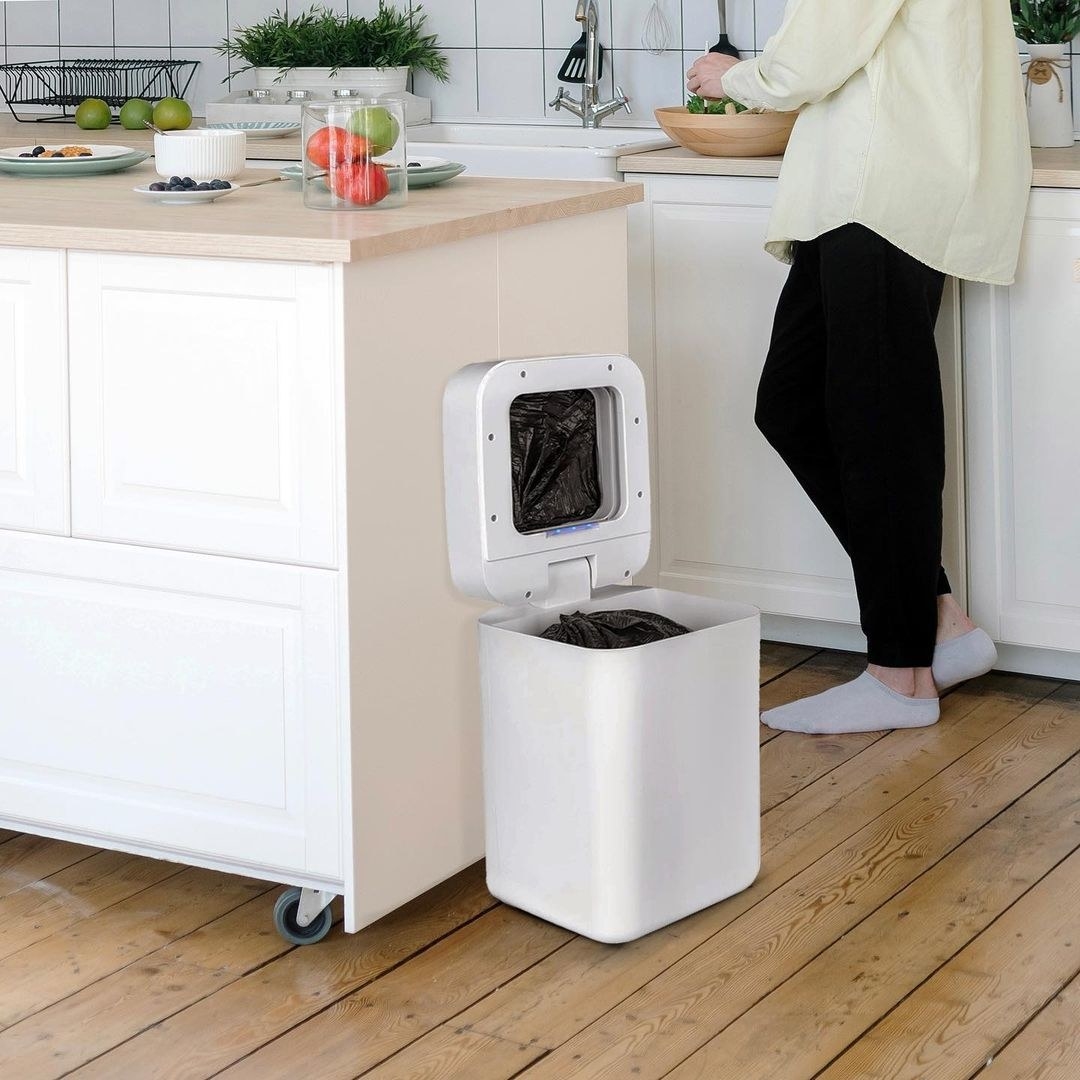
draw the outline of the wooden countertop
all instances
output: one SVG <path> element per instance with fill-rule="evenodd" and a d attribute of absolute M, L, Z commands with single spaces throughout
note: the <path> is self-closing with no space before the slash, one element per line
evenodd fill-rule
<path fill-rule="evenodd" d="M 406 207 L 365 212 L 326 212 L 305 208 L 296 185 L 284 182 L 238 191 L 210 204 L 166 207 L 133 193 L 132 188 L 158 179 L 150 161 L 122 173 L 95 177 L 38 179 L 0 175 L 0 245 L 261 259 L 307 262 L 349 262 L 437 245 L 483 234 L 624 206 L 642 200 L 642 185 L 611 182 L 496 179 L 460 177 L 445 185 L 411 192 Z M 249 170 L 235 182 L 267 178 L 267 170 Z"/>
<path fill-rule="evenodd" d="M 779 176 L 782 156 L 755 158 L 724 158 L 703 156 L 681 147 L 624 156 L 618 158 L 618 169 L 624 173 L 770 177 Z M 1032 149 L 1034 168 L 1033 187 L 1080 188 L 1080 142 L 1069 148 L 1052 148 Z"/>

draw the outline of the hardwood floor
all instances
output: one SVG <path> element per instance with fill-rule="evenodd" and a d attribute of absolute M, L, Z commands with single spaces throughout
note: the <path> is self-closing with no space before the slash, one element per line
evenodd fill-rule
<path fill-rule="evenodd" d="M 939 726 L 914 732 L 810 738 L 761 730 L 764 862 L 758 881 L 744 893 L 632 944 L 596 944 L 498 903 L 485 891 L 482 866 L 473 867 L 355 936 L 334 932 L 318 946 L 292 949 L 271 928 L 272 889 L 260 882 L 60 842 L 0 832 L 0 1077 L 35 1080 L 66 1076 L 103 1080 L 275 1080 L 512 1080 L 758 1080 L 932 1080 L 1071 1080 L 1080 1075 L 1080 687 L 1032 677 L 993 675 L 947 694 Z M 860 671 L 860 657 L 783 645 L 763 647 L 762 700 L 766 707 L 834 685 Z"/>

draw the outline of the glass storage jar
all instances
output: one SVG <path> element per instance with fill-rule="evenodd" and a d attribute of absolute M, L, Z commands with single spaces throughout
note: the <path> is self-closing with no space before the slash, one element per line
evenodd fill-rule
<path fill-rule="evenodd" d="M 407 159 L 404 109 L 400 98 L 384 97 L 352 97 L 331 103 L 310 103 L 303 106 L 303 195 L 305 205 L 310 208 L 332 210 L 366 210 L 399 207 L 407 202 Z"/>

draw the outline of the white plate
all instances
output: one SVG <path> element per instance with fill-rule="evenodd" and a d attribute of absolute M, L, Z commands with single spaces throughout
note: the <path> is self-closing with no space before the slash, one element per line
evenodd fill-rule
<path fill-rule="evenodd" d="M 47 161 L 67 161 L 74 164 L 109 158 L 116 158 L 138 153 L 133 148 L 115 145 L 103 145 L 81 142 L 76 137 L 66 142 L 58 144 L 37 143 L 26 146 L 0 149 L 0 159 L 13 159 L 22 162 Z M 56 158 L 22 158 L 20 154 L 32 152 L 39 145 L 43 145 L 48 150 L 58 150 L 65 146 L 78 145 L 90 149 L 92 156 L 88 157 Z"/>
<path fill-rule="evenodd" d="M 206 128 L 210 130 L 221 130 L 244 131 L 250 139 L 266 139 L 280 137 L 298 132 L 301 127 L 300 123 L 289 121 L 248 121 L 244 122 L 226 122 L 207 124 Z"/>
<path fill-rule="evenodd" d="M 229 189 L 205 191 L 152 191 L 147 185 L 133 188 L 134 192 L 144 197 L 163 204 L 180 205 L 187 205 L 211 202 L 236 190 L 235 186 Z"/>
<path fill-rule="evenodd" d="M 408 168 L 409 173 L 425 170 L 445 169 L 453 163 L 446 159 L 434 157 L 408 155 L 406 163 L 419 162 L 419 168 L 415 167 Z"/>

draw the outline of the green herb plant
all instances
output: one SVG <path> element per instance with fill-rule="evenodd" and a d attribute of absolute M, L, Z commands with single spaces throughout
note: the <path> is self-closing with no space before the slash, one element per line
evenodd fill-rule
<path fill-rule="evenodd" d="M 1012 0 L 1011 4 L 1016 35 L 1025 42 L 1032 44 L 1048 44 L 1069 42 L 1080 33 L 1080 0 Z"/>
<path fill-rule="evenodd" d="M 705 99 L 695 94 L 691 94 L 688 99 L 687 110 L 690 114 L 726 115 L 734 115 L 748 110 L 747 106 L 729 97 L 718 99 Z"/>
<path fill-rule="evenodd" d="M 219 53 L 244 64 L 232 74 L 260 67 L 280 68 L 284 72 L 297 67 L 330 68 L 333 72 L 347 67 L 408 67 L 415 71 L 424 71 L 443 83 L 448 79 L 447 57 L 439 48 L 436 35 L 423 33 L 427 16 L 419 4 L 407 12 L 400 12 L 384 0 L 379 0 L 378 12 L 370 18 L 342 15 L 317 5 L 290 17 L 287 9 L 276 11 L 261 22 L 237 30 L 216 49 Z"/>

